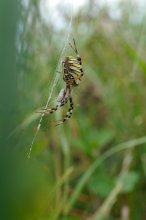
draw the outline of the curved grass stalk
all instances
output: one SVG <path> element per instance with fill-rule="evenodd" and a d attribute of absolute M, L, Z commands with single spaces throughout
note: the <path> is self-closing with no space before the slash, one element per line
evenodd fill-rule
<path fill-rule="evenodd" d="M 96 159 L 91 165 L 86 172 L 81 178 L 78 183 L 68 201 L 68 204 L 66 204 L 65 213 L 67 214 L 70 210 L 78 197 L 81 191 L 85 185 L 86 183 L 95 171 L 100 165 L 101 164 L 107 159 L 113 155 L 119 152 L 128 149 L 133 148 L 135 147 L 146 143 L 146 136 L 143 137 L 131 140 L 130 141 L 119 144 L 113 147 L 102 155 L 101 157 Z"/>

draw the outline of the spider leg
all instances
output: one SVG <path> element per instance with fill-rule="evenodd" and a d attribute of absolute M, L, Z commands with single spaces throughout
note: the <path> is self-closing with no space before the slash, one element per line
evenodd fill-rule
<path fill-rule="evenodd" d="M 74 105 L 72 97 L 70 96 L 69 100 L 70 102 L 70 109 L 69 107 L 68 111 L 65 116 L 63 120 L 58 123 L 57 125 L 59 125 L 63 123 L 69 119 L 71 118 L 74 108 Z"/>
<path fill-rule="evenodd" d="M 38 113 L 51 114 L 57 111 L 58 109 L 66 104 L 68 100 L 67 98 L 66 98 L 62 100 L 60 104 L 58 104 L 54 107 L 50 109 L 44 108 L 41 109 L 36 112 Z"/>
<path fill-rule="evenodd" d="M 69 44 L 72 49 L 73 49 L 77 56 L 77 60 L 80 66 L 81 77 L 82 75 L 83 77 L 84 73 L 82 67 L 82 61 L 80 55 L 78 53 L 75 41 L 74 37 L 73 40 L 74 45 L 73 47 L 71 43 L 69 43 Z M 74 66 L 75 66 L 75 65 L 74 64 Z"/>
<path fill-rule="evenodd" d="M 77 47 L 76 46 L 75 39 L 73 37 L 74 46 L 76 54 L 78 54 Z"/>
<path fill-rule="evenodd" d="M 71 43 L 69 43 L 70 46 L 77 55 L 78 53 L 76 45 L 74 37 L 73 40 L 74 45 L 73 47 Z"/>
<path fill-rule="evenodd" d="M 40 108 L 42 109 L 37 110 L 37 114 L 38 113 L 50 114 L 53 113 L 58 110 L 59 106 L 58 103 L 56 106 L 50 109 L 44 108 Z"/>

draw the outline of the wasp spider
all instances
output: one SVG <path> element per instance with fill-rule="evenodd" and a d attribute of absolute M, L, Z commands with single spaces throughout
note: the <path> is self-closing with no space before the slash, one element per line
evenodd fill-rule
<path fill-rule="evenodd" d="M 57 108 L 59 108 L 65 105 L 68 101 L 70 102 L 70 106 L 63 120 L 58 123 L 58 125 L 63 123 L 69 119 L 72 115 L 74 109 L 74 105 L 72 95 L 72 91 L 73 87 L 78 86 L 84 73 L 82 67 L 82 61 L 80 56 L 78 53 L 76 46 L 75 40 L 73 39 L 74 46 L 73 47 L 70 43 L 71 48 L 75 51 L 76 57 L 70 56 L 65 57 L 65 58 L 62 62 L 62 70 L 61 72 L 63 76 L 63 80 L 64 80 L 66 84 L 66 88 L 61 90 L 58 96 L 57 100 L 58 104 L 54 107 L 50 109 L 43 108 L 37 112 L 41 113 L 48 114 L 49 114 L 53 113 L 59 109 Z"/>

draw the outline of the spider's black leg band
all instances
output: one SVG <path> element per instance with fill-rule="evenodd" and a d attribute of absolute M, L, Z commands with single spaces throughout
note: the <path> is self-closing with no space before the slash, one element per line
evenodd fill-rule
<path fill-rule="evenodd" d="M 74 105 L 72 97 L 70 96 L 69 100 L 70 102 L 70 107 L 66 115 L 63 120 L 58 123 L 57 125 L 59 125 L 65 122 L 66 121 L 71 118 L 74 108 Z"/>
<path fill-rule="evenodd" d="M 56 105 L 56 106 L 50 109 L 44 108 L 41 109 L 36 112 L 38 113 L 42 113 L 47 114 L 54 113 L 56 110 L 57 112 L 57 110 L 59 107 L 59 105 Z"/>
<path fill-rule="evenodd" d="M 67 103 L 68 99 L 66 97 L 61 103 L 59 107 L 61 107 L 65 105 Z"/>
<path fill-rule="evenodd" d="M 38 113 L 51 114 L 57 111 L 58 109 L 59 108 L 63 106 L 67 103 L 68 99 L 66 98 L 64 99 L 63 99 L 61 103 L 56 105 L 56 106 L 50 109 L 43 108 L 37 111 Z"/>

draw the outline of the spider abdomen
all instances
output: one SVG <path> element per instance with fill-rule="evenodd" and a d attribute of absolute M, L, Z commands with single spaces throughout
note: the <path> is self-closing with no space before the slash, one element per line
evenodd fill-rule
<path fill-rule="evenodd" d="M 67 84 L 68 85 L 76 86 L 79 85 L 79 84 L 81 80 L 82 75 L 83 77 L 83 72 L 82 68 L 81 59 L 79 55 L 77 55 L 77 58 L 75 58 L 71 56 L 66 57 L 64 61 L 63 62 L 63 70 L 64 68 L 63 74 L 64 74 L 63 78 L 64 80 Z"/>

